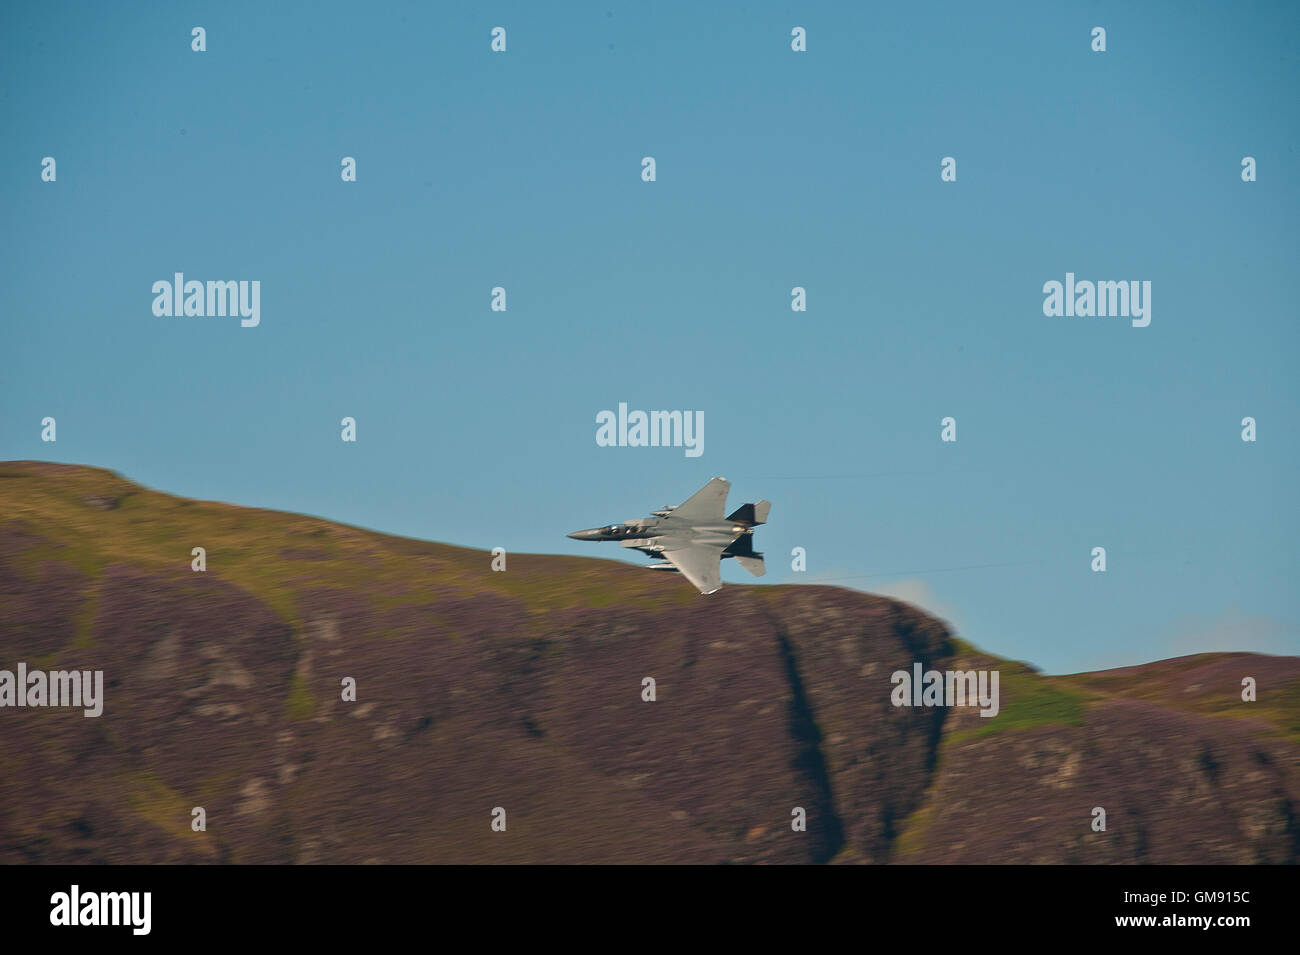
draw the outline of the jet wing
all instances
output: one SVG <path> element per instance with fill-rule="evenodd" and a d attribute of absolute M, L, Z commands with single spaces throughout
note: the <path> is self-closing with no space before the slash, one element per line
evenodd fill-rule
<path fill-rule="evenodd" d="M 722 477 L 715 477 L 702 488 L 670 513 L 673 519 L 680 518 L 703 521 L 720 521 L 724 519 L 725 505 L 731 483 Z"/>
<path fill-rule="evenodd" d="M 664 551 L 662 556 L 666 558 L 703 594 L 712 594 L 721 588 L 720 569 L 721 549 L 700 545 L 694 545 L 675 550 Z"/>

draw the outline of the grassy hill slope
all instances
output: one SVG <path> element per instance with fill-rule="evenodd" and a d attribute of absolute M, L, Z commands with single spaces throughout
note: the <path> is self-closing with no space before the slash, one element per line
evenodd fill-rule
<path fill-rule="evenodd" d="M 70 709 L 0 708 L 0 862 L 135 862 L 1294 862 L 1300 859 L 1300 659 L 1225 652 L 1094 674 L 1050 678 L 967 645 L 922 611 L 891 600 L 826 586 L 731 586 L 705 599 L 679 579 L 606 560 L 510 554 L 506 573 L 492 573 L 488 553 L 354 529 L 312 517 L 173 498 L 99 469 L 30 462 L 0 463 L 0 668 L 103 669 L 107 700 L 97 720 Z M 985 720 L 973 709 L 893 708 L 889 675 L 916 662 L 938 669 L 999 669 L 1002 713 Z M 1259 680 L 1259 703 L 1240 703 L 1240 678 Z M 206 548 L 207 572 L 191 570 L 192 547 Z M 1094 806 L 1107 809 L 1107 831 L 1090 829 Z M 807 811 L 807 832 L 791 831 L 792 808 Z M 207 832 L 191 830 L 192 808 L 206 810 Z M 493 808 L 506 809 L 507 831 L 491 831 Z M 656 702 L 642 701 L 643 678 L 656 680 Z M 341 699 L 341 683 L 356 680 L 356 702 Z"/>

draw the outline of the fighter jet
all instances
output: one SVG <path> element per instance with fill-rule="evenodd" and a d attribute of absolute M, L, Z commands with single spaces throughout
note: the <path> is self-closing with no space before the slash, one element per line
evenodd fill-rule
<path fill-rule="evenodd" d="M 702 594 L 711 594 L 721 589 L 720 560 L 733 557 L 754 576 L 762 576 L 765 572 L 762 554 L 753 551 L 752 540 L 753 528 L 766 522 L 771 503 L 765 500 L 744 504 L 730 515 L 723 517 L 730 483 L 722 477 L 716 477 L 679 506 L 666 505 L 650 517 L 569 533 L 570 538 L 592 541 L 620 541 L 623 547 L 634 548 L 658 559 L 649 569 L 681 572 Z"/>

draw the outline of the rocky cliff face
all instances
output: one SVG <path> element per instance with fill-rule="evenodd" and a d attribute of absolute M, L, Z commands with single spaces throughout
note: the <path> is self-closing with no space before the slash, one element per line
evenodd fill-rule
<path fill-rule="evenodd" d="M 96 469 L 14 461 L 0 465 L 0 669 L 103 670 L 103 715 L 86 719 L 79 708 L 0 708 L 0 863 L 79 862 L 1294 862 L 1300 859 L 1300 659 L 1219 653 L 1102 673 L 1050 678 L 968 647 L 938 621 L 903 603 L 835 588 L 731 586 L 705 599 L 677 580 L 602 560 L 510 555 L 506 573 L 491 573 L 488 553 L 392 537 L 306 517 L 177 499 Z M 968 708 L 891 706 L 891 672 L 922 669 L 998 669 L 1001 712 L 991 720 Z M 1259 703 L 1240 702 L 1241 677 L 1259 681 Z M 192 570 L 192 548 L 206 548 L 207 571 Z M 1106 831 L 1092 831 L 1093 807 L 1106 809 Z M 194 807 L 205 811 L 207 832 L 192 831 Z M 796 806 L 807 814 L 806 832 L 791 830 Z M 490 828 L 496 808 L 505 809 L 506 832 Z M 356 680 L 356 701 L 343 700 L 344 679 Z M 654 679 L 655 702 L 643 701 L 645 677 Z"/>

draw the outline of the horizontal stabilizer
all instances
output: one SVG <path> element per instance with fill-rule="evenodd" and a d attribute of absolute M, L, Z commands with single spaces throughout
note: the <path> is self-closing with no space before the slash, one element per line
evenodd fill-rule
<path fill-rule="evenodd" d="M 737 555 L 735 560 L 751 574 L 757 577 L 762 577 L 765 573 L 765 565 L 762 555 L 752 557 Z"/>

